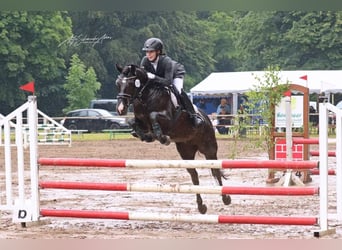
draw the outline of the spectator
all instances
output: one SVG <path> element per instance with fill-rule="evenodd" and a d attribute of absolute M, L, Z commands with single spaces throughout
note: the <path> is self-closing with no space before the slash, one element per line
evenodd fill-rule
<path fill-rule="evenodd" d="M 217 129 L 220 134 L 228 134 L 229 131 L 229 127 L 227 126 L 231 125 L 231 123 L 230 118 L 226 115 L 228 115 L 226 109 L 224 108 L 222 108 L 219 113 L 217 117 Z"/>
<path fill-rule="evenodd" d="M 231 108 L 229 104 L 228 103 L 226 98 L 222 98 L 220 102 L 220 105 L 218 105 L 216 113 L 219 114 L 220 114 L 221 110 L 224 109 L 225 109 L 226 114 L 231 114 Z"/>
<path fill-rule="evenodd" d="M 216 113 L 213 113 L 209 116 L 212 123 L 213 127 L 216 133 L 217 131 L 218 133 L 217 128 L 218 122 L 217 115 Z"/>
<path fill-rule="evenodd" d="M 200 99 L 197 105 L 200 109 L 205 110 L 206 108 L 206 104 L 204 99 Z"/>
<path fill-rule="evenodd" d="M 246 137 L 246 128 L 245 126 L 246 120 L 243 115 L 244 115 L 244 110 L 245 108 L 243 104 L 240 104 L 240 107 L 238 113 L 240 115 L 239 120 L 239 133 L 240 137 Z"/>

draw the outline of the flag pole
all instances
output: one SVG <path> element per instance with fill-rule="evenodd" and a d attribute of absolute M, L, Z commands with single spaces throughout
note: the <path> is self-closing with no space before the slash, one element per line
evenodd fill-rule
<path fill-rule="evenodd" d="M 300 77 L 299 78 L 306 81 L 306 86 L 308 89 L 308 77 L 309 76 L 305 75 Z"/>

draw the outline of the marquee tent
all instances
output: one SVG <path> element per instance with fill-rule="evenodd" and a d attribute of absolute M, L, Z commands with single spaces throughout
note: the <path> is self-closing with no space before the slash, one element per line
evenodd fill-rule
<path fill-rule="evenodd" d="M 216 72 L 212 73 L 202 81 L 192 88 L 190 92 L 192 96 L 209 95 L 225 95 L 231 93 L 243 93 L 254 89 L 256 85 L 260 84 L 256 77 L 264 79 L 265 71 L 249 71 L 247 72 Z M 342 92 L 342 70 L 304 70 L 302 71 L 280 71 L 278 75 L 281 79 L 281 83 L 286 83 L 287 80 L 291 84 L 295 84 L 308 87 L 310 93 L 318 93 L 322 92 L 329 93 L 335 93 Z M 307 80 L 304 79 L 306 75 Z"/>

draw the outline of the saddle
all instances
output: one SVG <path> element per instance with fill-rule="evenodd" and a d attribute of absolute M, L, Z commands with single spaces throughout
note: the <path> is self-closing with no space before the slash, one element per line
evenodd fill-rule
<path fill-rule="evenodd" d="M 171 84 L 168 89 L 169 89 L 170 93 L 171 99 L 173 99 L 172 94 L 176 99 L 177 100 L 172 100 L 175 106 L 177 108 L 176 104 L 180 105 L 178 109 L 191 112 L 193 110 L 193 106 L 189 99 L 189 98 L 183 89 L 182 89 L 180 94 L 173 84 Z M 174 103 L 175 101 L 178 103 Z"/>

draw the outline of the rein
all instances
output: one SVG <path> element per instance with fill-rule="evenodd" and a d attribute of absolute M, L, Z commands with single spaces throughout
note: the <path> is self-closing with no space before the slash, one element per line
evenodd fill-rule
<path fill-rule="evenodd" d="M 141 99 L 142 94 L 146 88 L 146 87 L 150 85 L 148 82 L 142 87 L 141 88 L 136 86 L 136 88 L 140 89 L 137 95 L 132 97 L 132 95 L 124 93 L 118 93 L 117 97 L 120 98 L 130 99 L 133 100 L 137 98 Z M 119 76 L 118 78 L 122 80 L 123 83 L 126 83 L 127 80 L 136 79 L 137 79 L 137 76 L 123 77 Z"/>

